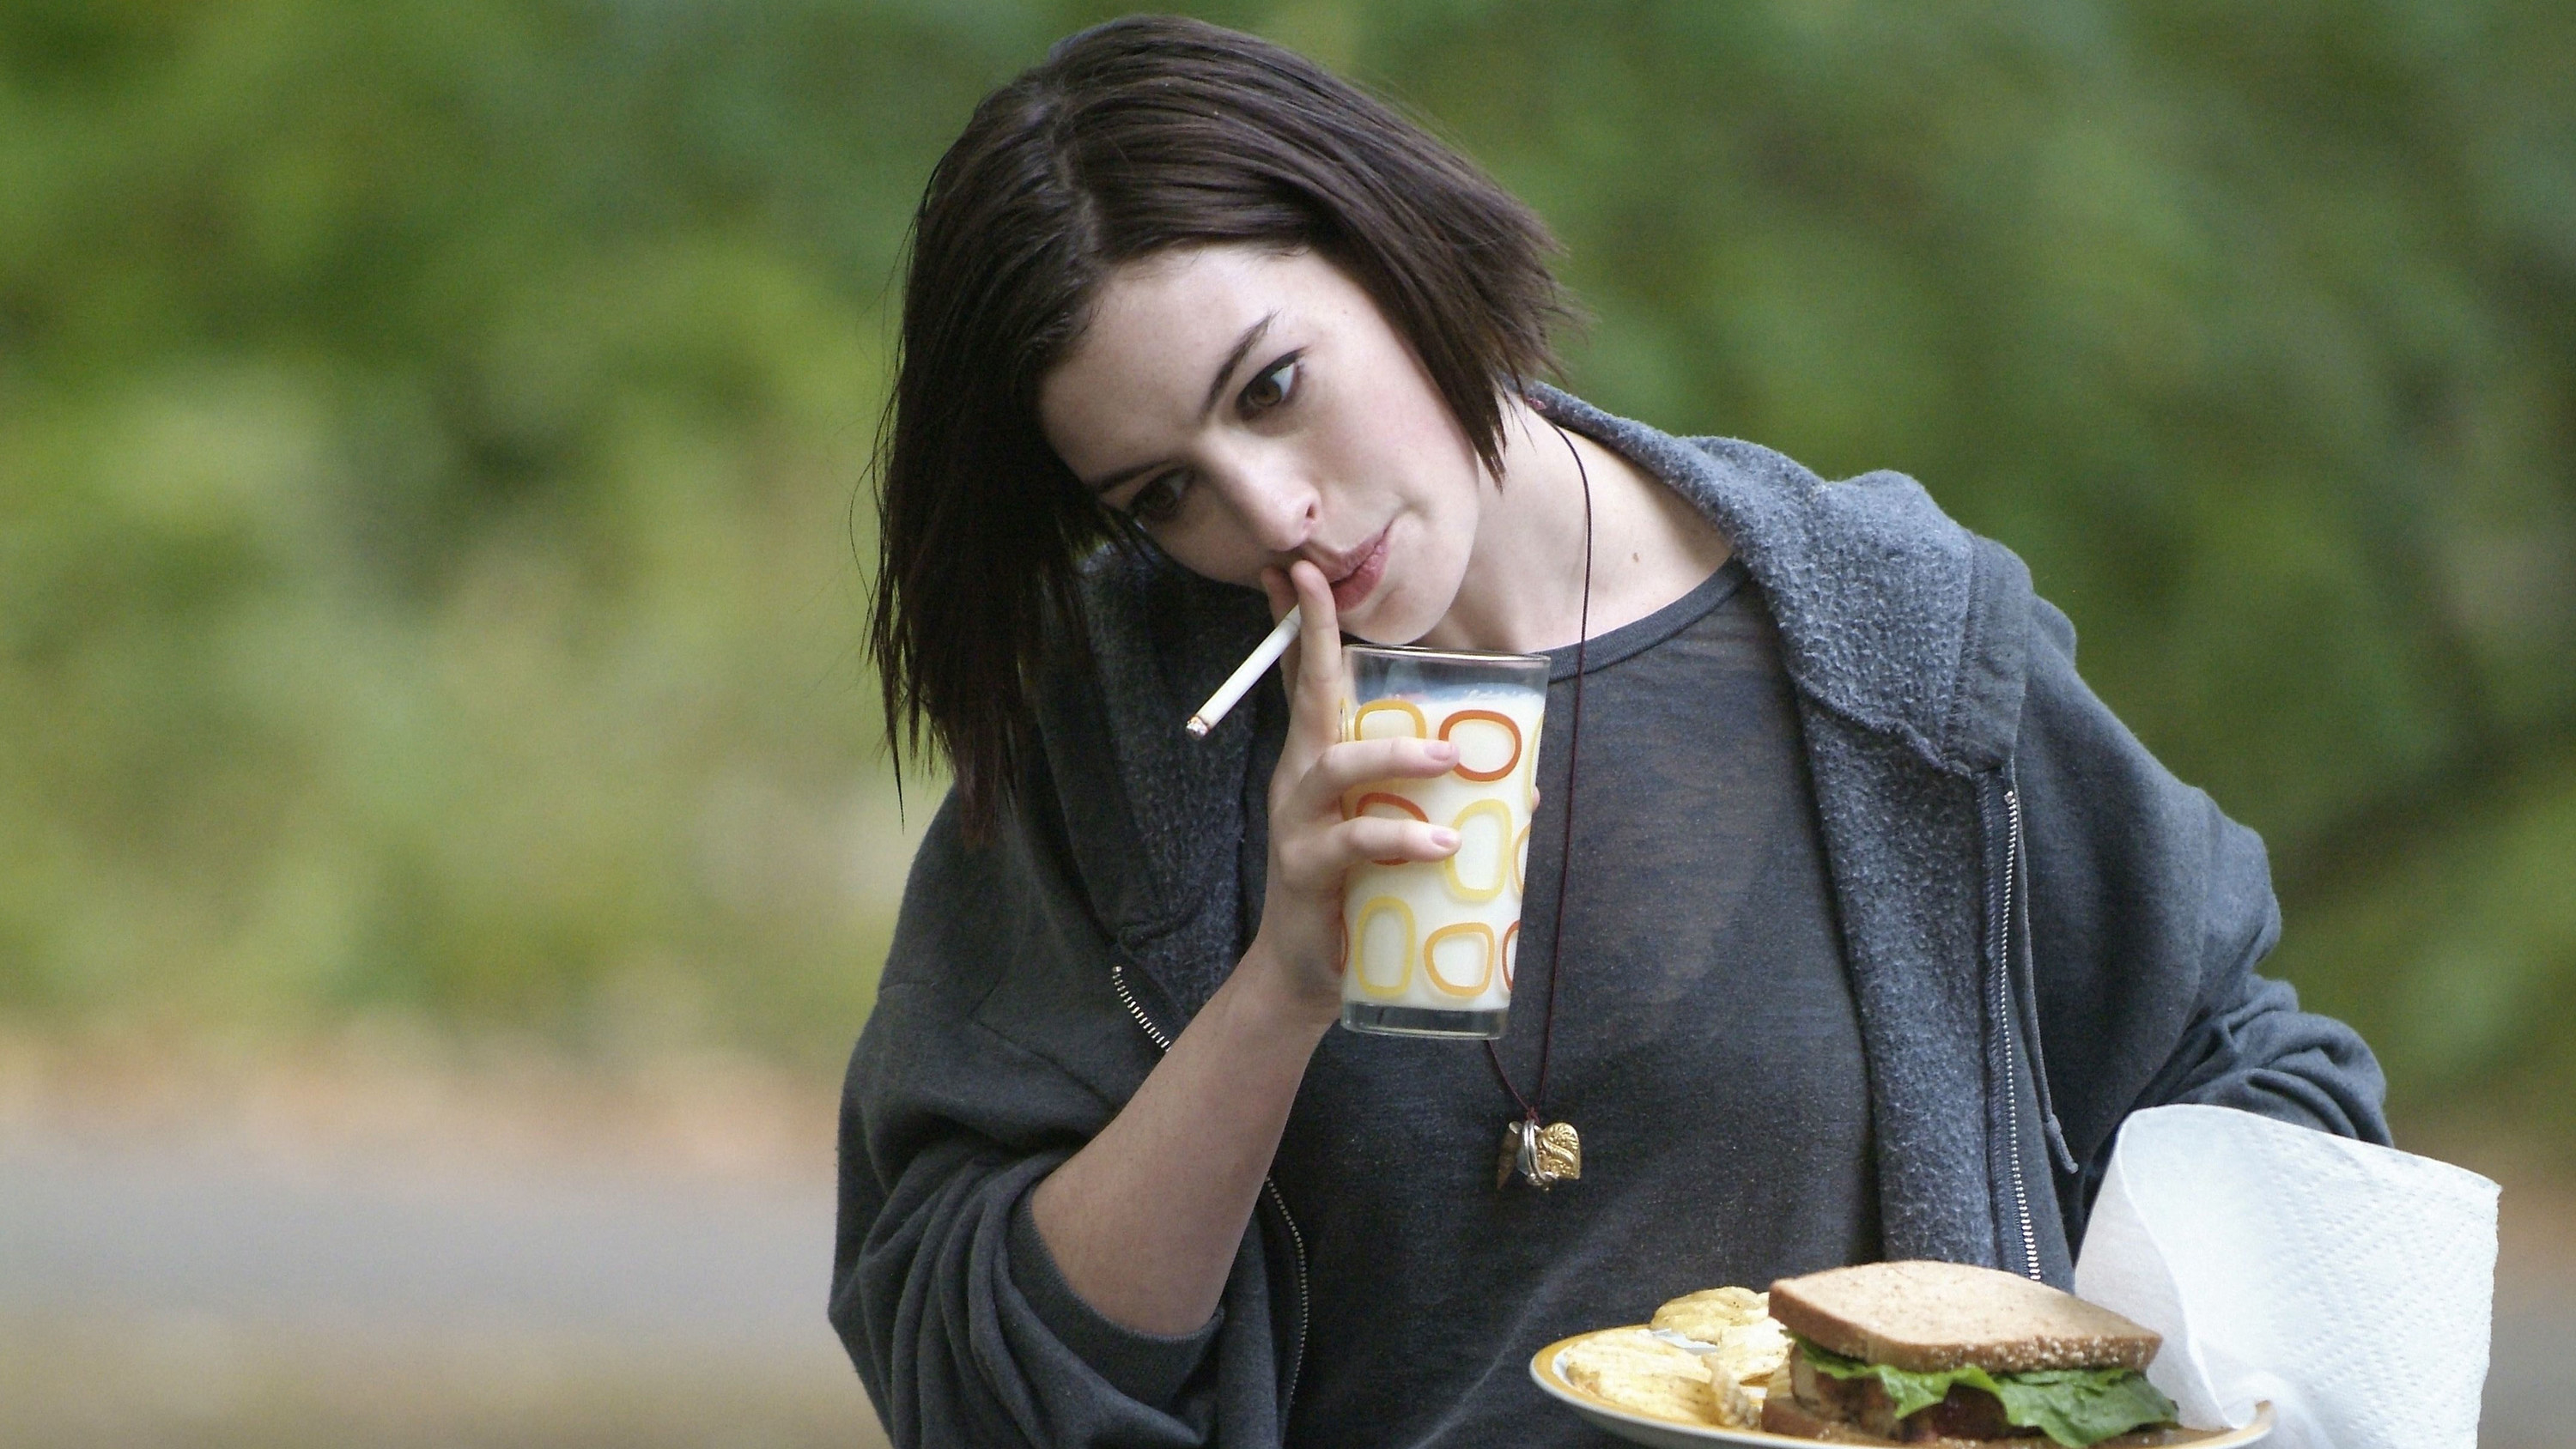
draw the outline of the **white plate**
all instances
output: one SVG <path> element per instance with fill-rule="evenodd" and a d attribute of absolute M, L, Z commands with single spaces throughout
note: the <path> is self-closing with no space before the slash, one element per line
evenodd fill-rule
<path fill-rule="evenodd" d="M 1593 1333 L 1567 1337 L 1540 1350 L 1531 1361 L 1529 1373 L 1538 1386 L 1596 1427 L 1624 1440 L 1661 1449 L 1697 1449 L 1709 1445 L 1768 1446 L 1772 1449 L 1813 1449 L 1820 1441 L 1753 1430 L 1731 1429 L 1649 1415 L 1614 1403 L 1573 1386 L 1561 1373 L 1561 1358 L 1566 1351 Z M 2174 1449 L 2239 1449 L 2260 1443 L 2270 1435 L 2274 1420 L 2270 1404 L 2258 1405 L 2255 1419 L 2244 1427 L 2185 1442 Z M 1594 1331 L 1600 1333 L 1629 1331 L 1616 1328 Z"/>

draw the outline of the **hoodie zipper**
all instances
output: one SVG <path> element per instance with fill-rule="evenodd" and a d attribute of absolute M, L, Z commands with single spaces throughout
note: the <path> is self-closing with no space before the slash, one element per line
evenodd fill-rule
<path fill-rule="evenodd" d="M 1264 1188 L 1290 1235 L 1297 1288 L 1297 1335 L 1282 1401 L 1283 1425 L 1288 1407 L 1292 1404 L 1300 1376 L 1310 1311 L 1306 1250 L 1301 1233 L 1273 1179 L 1265 1174 Z M 1111 971 L 1112 986 L 1122 1005 L 1159 1052 L 1168 1052 L 1172 1039 L 1152 1021 L 1125 980 L 1124 962 L 1113 961 Z"/>
<path fill-rule="evenodd" d="M 2000 905 L 1990 932 L 1994 966 L 1994 1008 L 2003 1043 L 2003 1091 L 2007 1114 L 2007 1156 L 2010 1182 L 2023 1252 L 2023 1271 L 2034 1280 L 2042 1280 L 2020 1139 L 2017 1089 L 2013 1074 L 2016 1052 L 2011 964 L 2012 930 L 2022 847 L 2021 809 L 2016 788 L 2006 780 L 2002 796 L 2007 818 L 2006 859 L 1999 891 Z"/>

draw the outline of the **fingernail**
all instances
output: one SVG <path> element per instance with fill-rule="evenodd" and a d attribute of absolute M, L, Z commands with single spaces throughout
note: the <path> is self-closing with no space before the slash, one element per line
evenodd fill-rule
<path fill-rule="evenodd" d="M 1455 848 L 1459 841 L 1459 834 L 1453 829 L 1442 827 L 1435 827 L 1431 832 L 1433 842 L 1437 847 L 1445 850 Z"/>
<path fill-rule="evenodd" d="M 1427 749 L 1432 758 L 1443 763 L 1453 762 L 1457 758 L 1459 747 L 1452 741 L 1434 741 L 1428 743 Z"/>

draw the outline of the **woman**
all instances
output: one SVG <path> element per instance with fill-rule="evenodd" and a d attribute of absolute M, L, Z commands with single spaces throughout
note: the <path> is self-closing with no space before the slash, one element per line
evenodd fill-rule
<path fill-rule="evenodd" d="M 1537 384 L 1558 304 L 1541 223 L 1432 138 L 1292 53 L 1193 22 L 1136 19 L 1082 33 L 983 104 L 934 174 L 917 223 L 885 469 L 876 651 L 891 716 L 930 730 L 959 780 L 920 851 L 880 995 L 848 1078 L 833 1316 L 898 1444 L 1578 1443 L 1591 1431 L 1539 1402 L 1523 1366 L 1551 1338 L 1640 1317 L 1668 1295 L 1883 1256 L 1976 1261 L 2063 1282 L 2117 1124 L 2140 1105 L 2213 1101 L 2384 1142 L 2379 1072 L 2359 1040 L 2251 972 L 2278 932 L 2259 842 L 2157 766 L 2076 678 L 2071 630 L 2005 549 L 1963 532 L 1895 474 L 1831 485 L 1748 443 L 1674 439 Z M 1555 658 L 1524 930 L 1520 1004 L 1499 1051 L 1333 1032 L 1341 876 L 1357 860 L 1442 858 L 1457 839 L 1421 822 L 1339 818 L 1349 784 L 1448 769 L 1448 747 L 1416 740 L 1333 742 L 1341 636 L 1549 654 Z M 1583 1132 L 1583 1177 L 1549 1193 L 1495 1183 L 1496 1130 L 1534 1106 Z M 1292 603 L 1304 626 L 1281 678 L 1200 742 L 1180 722 Z"/>

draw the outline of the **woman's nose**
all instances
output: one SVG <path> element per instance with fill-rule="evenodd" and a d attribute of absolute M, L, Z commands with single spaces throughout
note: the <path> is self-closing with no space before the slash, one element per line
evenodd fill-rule
<path fill-rule="evenodd" d="M 1318 495 L 1312 487 L 1287 473 L 1257 470 L 1246 473 L 1236 489 L 1237 509 L 1252 540 L 1265 552 L 1276 555 L 1289 554 L 1308 542 L 1320 511 Z"/>

